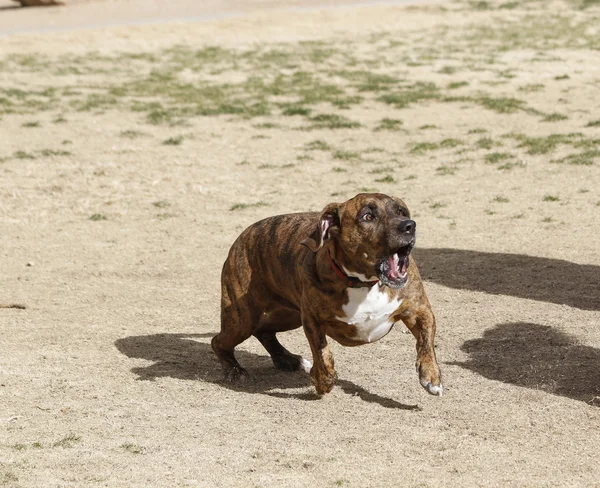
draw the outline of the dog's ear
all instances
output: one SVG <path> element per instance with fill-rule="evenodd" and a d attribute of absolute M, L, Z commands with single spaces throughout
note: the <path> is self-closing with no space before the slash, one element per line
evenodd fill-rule
<path fill-rule="evenodd" d="M 395 197 L 391 197 L 394 201 L 398 203 L 405 211 L 406 212 L 406 216 L 409 218 L 411 217 L 410 212 L 410 211 L 404 201 L 399 198 Z"/>
<path fill-rule="evenodd" d="M 340 228 L 339 209 L 339 204 L 333 203 L 325 207 L 321 214 L 316 228 L 312 234 L 301 242 L 301 244 L 309 248 L 311 251 L 316 252 L 323 247 L 325 241 L 331 238 L 332 234 L 336 232 Z"/>

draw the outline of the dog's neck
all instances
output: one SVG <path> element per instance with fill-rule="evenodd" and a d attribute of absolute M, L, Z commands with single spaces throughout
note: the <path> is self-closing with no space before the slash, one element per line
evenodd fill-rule
<path fill-rule="evenodd" d="M 338 278 L 338 279 L 344 283 L 346 287 L 351 288 L 371 287 L 378 283 L 378 280 L 370 281 L 364 281 L 357 277 L 349 276 L 335 261 L 331 254 L 330 248 L 325 251 L 326 252 L 327 260 L 330 267 Z"/>

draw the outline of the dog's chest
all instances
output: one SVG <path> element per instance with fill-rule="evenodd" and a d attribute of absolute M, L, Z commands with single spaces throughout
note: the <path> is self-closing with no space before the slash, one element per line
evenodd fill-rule
<path fill-rule="evenodd" d="M 344 316 L 337 316 L 336 319 L 347 323 L 356 327 L 356 334 L 354 339 L 366 342 L 374 342 L 386 335 L 394 324 L 391 316 L 398 308 L 403 301 L 395 297 L 392 300 L 386 292 L 381 290 L 379 284 L 375 284 L 372 288 L 347 288 L 348 302 L 342 308 Z"/>

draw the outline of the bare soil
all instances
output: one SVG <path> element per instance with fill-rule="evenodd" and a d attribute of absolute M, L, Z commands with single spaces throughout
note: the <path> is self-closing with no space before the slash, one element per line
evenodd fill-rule
<path fill-rule="evenodd" d="M 75 29 L 68 23 L 60 24 L 64 32 L 38 32 L 51 9 L 0 9 L 0 26 L 23 32 L 0 37 L 0 305 L 26 305 L 26 309 L 0 308 L 0 487 L 110 486 L 288 487 L 507 486 L 600 486 L 600 189 L 600 9 L 596 1 L 568 2 L 457 2 L 409 6 L 383 4 L 288 10 L 257 2 L 221 4 L 241 14 L 197 21 Z M 240 345 L 238 357 L 254 378 L 250 385 L 226 385 L 208 342 L 219 327 L 220 271 L 230 244 L 248 224 L 272 214 L 319 209 L 363 191 L 382 191 L 405 199 L 420 230 L 415 252 L 438 323 L 437 346 L 446 390 L 444 398 L 429 397 L 417 382 L 413 336 L 398 328 L 376 344 L 351 349 L 332 344 L 340 382 L 331 394 L 317 399 L 307 374 L 277 372 L 257 340 Z M 310 358 L 306 337 L 298 330 L 280 335 L 287 349 Z M 66 6 L 84 10 L 75 26 L 89 26 L 88 17 L 107 1 Z M 144 2 L 117 2 L 132 11 Z"/>

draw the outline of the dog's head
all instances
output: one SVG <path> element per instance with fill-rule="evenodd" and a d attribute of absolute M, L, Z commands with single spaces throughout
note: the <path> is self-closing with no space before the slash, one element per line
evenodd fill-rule
<path fill-rule="evenodd" d="M 410 219 L 409 209 L 401 199 L 377 193 L 362 193 L 343 203 L 333 203 L 326 206 L 320 216 L 315 232 L 302 243 L 315 252 L 322 248 L 327 247 L 338 264 L 348 275 L 358 277 L 366 281 L 377 279 L 390 288 L 401 288 L 406 284 L 408 277 L 409 255 L 415 243 L 416 223 Z"/>

